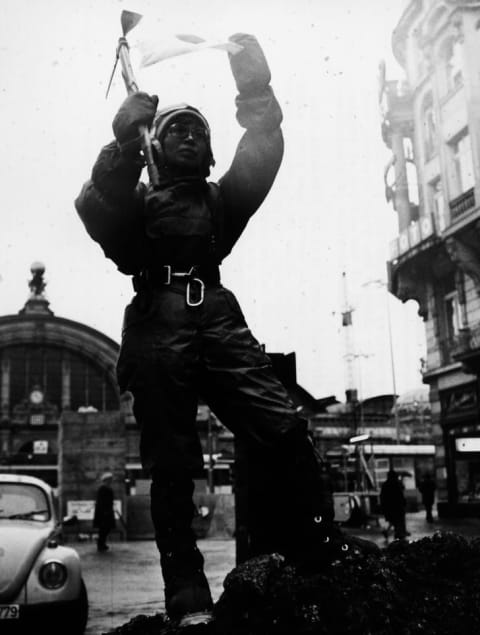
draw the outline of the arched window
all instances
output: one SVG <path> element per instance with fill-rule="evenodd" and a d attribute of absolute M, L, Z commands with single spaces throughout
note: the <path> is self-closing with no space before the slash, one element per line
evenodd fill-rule
<path fill-rule="evenodd" d="M 38 385 L 45 394 L 46 400 L 61 412 L 66 388 L 63 378 L 64 368 L 64 360 L 68 355 L 68 393 L 70 409 L 77 410 L 81 407 L 90 407 L 100 411 L 109 411 L 118 410 L 120 406 L 116 389 L 105 369 L 84 355 L 73 351 L 67 351 L 59 347 L 32 343 L 3 348 L 2 359 L 8 360 L 9 372 L 9 402 L 13 408 L 27 398 L 34 386 Z"/>

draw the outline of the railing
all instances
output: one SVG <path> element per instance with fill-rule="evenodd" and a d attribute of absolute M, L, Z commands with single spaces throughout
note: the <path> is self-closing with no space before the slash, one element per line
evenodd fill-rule
<path fill-rule="evenodd" d="M 458 335 L 455 338 L 452 349 L 452 356 L 458 356 L 475 351 L 480 351 L 480 323 L 472 328 L 468 328 L 462 329 Z"/>
<path fill-rule="evenodd" d="M 458 217 L 467 211 L 475 206 L 475 197 L 474 188 L 471 188 L 453 200 L 449 202 L 449 205 L 451 217 L 452 220 Z"/>
<path fill-rule="evenodd" d="M 436 228 L 431 214 L 421 215 L 419 219 L 410 223 L 407 229 L 403 230 L 400 234 L 390 245 L 390 256 L 391 260 L 395 260 L 412 249 L 420 245 L 424 241 L 437 235 Z"/>

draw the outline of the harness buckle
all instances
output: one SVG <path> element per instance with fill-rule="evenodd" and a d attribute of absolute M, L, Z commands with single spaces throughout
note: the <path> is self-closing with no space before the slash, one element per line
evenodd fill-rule
<path fill-rule="evenodd" d="M 163 266 L 166 272 L 166 279 L 164 282 L 165 285 L 169 285 L 171 284 L 172 276 L 172 266 L 170 265 L 165 265 Z"/>

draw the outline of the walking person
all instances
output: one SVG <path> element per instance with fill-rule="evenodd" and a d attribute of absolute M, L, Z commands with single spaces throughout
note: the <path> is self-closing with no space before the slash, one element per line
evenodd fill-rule
<path fill-rule="evenodd" d="M 319 469 L 319 458 L 308 435 L 306 421 L 300 417 L 284 388 L 272 371 L 270 360 L 248 328 L 235 296 L 221 284 L 219 267 L 272 187 L 283 156 L 282 112 L 270 84 L 271 75 L 265 56 L 255 37 L 239 33 L 229 39 L 244 48 L 228 58 L 238 92 L 236 99 L 237 121 L 244 130 L 229 170 L 215 183 L 207 181 L 214 162 L 210 125 L 198 109 L 185 103 L 157 109 L 158 99 L 145 93 L 134 93 L 124 101 L 113 121 L 114 140 L 102 149 L 90 177 L 76 201 L 76 208 L 89 233 L 123 274 L 132 276 L 135 295 L 125 312 L 117 374 L 121 391 L 130 391 L 134 397 L 133 412 L 141 429 L 140 452 L 143 466 L 151 473 L 151 512 L 164 581 L 167 614 L 182 625 L 208 622 L 213 604 L 201 554 L 192 531 L 194 475 L 203 469 L 203 454 L 195 424 L 199 396 L 207 403 L 216 415 L 248 448 L 251 471 L 258 474 L 258 488 L 269 479 L 277 488 L 267 496 L 251 488 L 253 516 L 250 554 L 279 552 L 300 565 L 321 567 L 342 556 L 349 547 L 334 523 L 333 496 Z M 161 184 L 157 190 L 138 181 L 145 162 L 140 153 L 139 125 L 149 126 Z M 295 506 L 289 523 L 278 523 L 281 495 Z M 273 274 L 256 267 L 251 273 L 271 279 Z"/>
<path fill-rule="evenodd" d="M 435 490 L 436 488 L 435 483 L 429 471 L 424 476 L 422 480 L 419 484 L 418 489 L 421 495 L 423 504 L 426 512 L 426 520 L 429 524 L 434 522 L 432 511 L 433 506 L 435 498 Z"/>
<path fill-rule="evenodd" d="M 104 552 L 109 550 L 107 539 L 110 532 L 115 528 L 114 503 L 114 493 L 112 487 L 113 475 L 109 472 L 102 474 L 101 483 L 97 491 L 96 496 L 93 525 L 98 530 L 97 547 L 97 552 Z"/>
<path fill-rule="evenodd" d="M 382 485 L 380 495 L 380 501 L 382 512 L 388 525 L 384 532 L 385 537 L 388 538 L 390 529 L 393 527 L 395 539 L 404 539 L 409 535 L 406 529 L 406 501 L 404 493 L 404 488 L 398 474 L 394 469 L 390 469 L 387 475 L 387 479 Z"/>

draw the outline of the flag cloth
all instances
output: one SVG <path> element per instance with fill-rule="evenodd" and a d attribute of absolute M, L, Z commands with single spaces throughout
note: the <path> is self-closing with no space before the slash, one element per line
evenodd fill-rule
<path fill-rule="evenodd" d="M 140 52 L 141 56 L 140 67 L 146 67 L 152 65 L 160 61 L 181 55 L 198 52 L 209 48 L 227 51 L 232 54 L 238 53 L 243 47 L 233 42 L 228 41 L 206 40 L 198 36 L 191 34 L 179 34 L 166 39 L 158 40 L 151 39 L 138 41 L 136 45 Z"/>
<path fill-rule="evenodd" d="M 343 312 L 342 315 L 342 326 L 346 327 L 352 325 L 352 310 L 348 310 L 350 311 Z"/>

